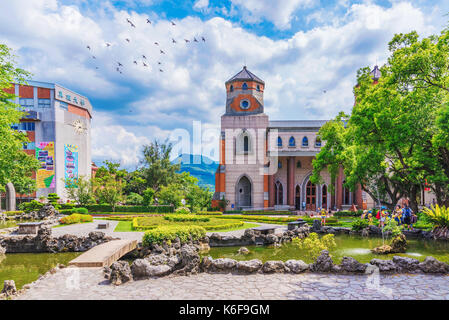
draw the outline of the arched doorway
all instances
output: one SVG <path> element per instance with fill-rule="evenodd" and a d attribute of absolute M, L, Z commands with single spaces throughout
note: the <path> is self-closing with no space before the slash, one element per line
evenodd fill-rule
<path fill-rule="evenodd" d="M 311 211 L 315 211 L 316 209 L 316 188 L 315 184 L 311 183 L 309 180 L 306 186 L 306 210 Z"/>
<path fill-rule="evenodd" d="M 351 205 L 351 196 L 349 188 L 348 188 L 345 186 L 344 185 L 346 182 L 347 181 L 343 181 L 343 198 L 342 201 L 343 205 Z"/>
<path fill-rule="evenodd" d="M 295 191 L 295 206 L 296 210 L 301 210 L 301 202 L 300 189 L 299 185 L 297 185 Z"/>
<path fill-rule="evenodd" d="M 323 209 L 327 209 L 328 208 L 327 203 L 328 196 L 327 195 L 327 186 L 325 185 L 323 185 L 322 190 L 322 207 Z"/>
<path fill-rule="evenodd" d="M 275 185 L 275 205 L 283 205 L 283 187 L 282 185 L 278 180 Z"/>
<path fill-rule="evenodd" d="M 237 185 L 236 192 L 236 202 L 238 210 L 240 210 L 243 208 L 247 208 L 251 207 L 252 202 L 251 197 L 251 193 L 252 189 L 250 180 L 245 176 L 243 176 L 239 181 Z"/>

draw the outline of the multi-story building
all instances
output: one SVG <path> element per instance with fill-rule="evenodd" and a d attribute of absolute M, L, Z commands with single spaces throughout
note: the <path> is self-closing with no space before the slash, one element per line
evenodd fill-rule
<path fill-rule="evenodd" d="M 330 195 L 329 188 L 332 180 L 327 172 L 322 172 L 324 183 L 319 185 L 314 184 L 309 180 L 312 173 L 312 160 L 320 150 L 322 143 L 317 137 L 318 130 L 327 121 L 319 120 L 293 120 L 271 121 L 264 111 L 263 97 L 265 85 L 263 81 L 244 67 L 239 73 L 226 82 L 227 101 L 225 114 L 221 118 L 220 163 L 216 173 L 216 182 L 213 206 L 217 207 L 219 200 L 225 199 L 228 203 L 226 210 L 242 209 L 287 208 L 301 210 L 316 210 L 320 208 L 328 208 L 349 209 L 353 203 L 359 208 L 366 207 L 371 200 L 365 195 L 360 186 L 354 191 L 345 188 L 343 170 L 340 171 L 335 187 L 335 195 Z"/>
<path fill-rule="evenodd" d="M 37 158 L 42 166 L 32 175 L 37 183 L 37 191 L 29 195 L 17 195 L 17 201 L 25 201 L 47 195 L 51 193 L 57 193 L 62 199 L 66 199 L 65 188 L 70 186 L 70 180 L 82 176 L 91 176 L 91 130 L 92 106 L 88 98 L 56 84 L 33 81 L 28 81 L 27 85 L 13 84 L 7 91 L 17 96 L 16 101 L 28 114 L 17 124 L 13 125 L 14 129 L 24 131 L 30 140 L 24 147 L 24 152 Z"/>

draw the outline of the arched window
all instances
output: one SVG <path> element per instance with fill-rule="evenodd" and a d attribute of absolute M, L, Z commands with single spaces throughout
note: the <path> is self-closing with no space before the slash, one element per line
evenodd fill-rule
<path fill-rule="evenodd" d="M 309 143 L 308 142 L 308 138 L 306 137 L 305 136 L 302 140 L 302 146 L 304 147 L 308 147 Z"/>
<path fill-rule="evenodd" d="M 278 168 L 281 169 L 282 167 L 282 162 L 280 161 L 278 161 Z"/>
<path fill-rule="evenodd" d="M 301 166 L 302 166 L 300 161 L 297 161 L 297 166 L 296 164 L 297 168 L 301 168 Z"/>
<path fill-rule="evenodd" d="M 233 92 L 234 90 L 234 88 L 232 84 L 230 87 L 230 92 Z"/>
<path fill-rule="evenodd" d="M 258 86 L 256 88 L 259 93 L 260 91 L 260 85 L 256 85 Z"/>
<path fill-rule="evenodd" d="M 248 87 L 247 83 L 243 83 L 242 88 L 242 90 L 247 90 L 248 88 Z"/>
<path fill-rule="evenodd" d="M 282 138 L 280 137 L 278 137 L 277 145 L 278 147 L 282 147 Z"/>
<path fill-rule="evenodd" d="M 244 152 L 248 152 L 249 150 L 249 138 L 246 134 L 244 137 Z"/>
<path fill-rule="evenodd" d="M 315 147 L 321 147 L 321 141 L 319 137 L 317 137 L 315 143 Z"/>
<path fill-rule="evenodd" d="M 283 205 L 283 189 L 282 185 L 278 180 L 275 185 L 275 204 L 278 205 Z"/>
<path fill-rule="evenodd" d="M 290 137 L 289 142 L 289 147 L 294 147 L 296 144 L 294 137 L 292 137 L 294 136 Z"/>

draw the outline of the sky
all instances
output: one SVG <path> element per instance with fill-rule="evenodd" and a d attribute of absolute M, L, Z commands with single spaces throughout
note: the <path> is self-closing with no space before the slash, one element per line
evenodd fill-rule
<path fill-rule="evenodd" d="M 395 33 L 405 33 L 415 30 L 422 36 L 437 34 L 449 23 L 449 0 L 367 0 L 363 1 L 339 0 L 192 0 L 188 1 L 166 0 L 0 0 L 0 41 L 13 49 L 20 67 L 32 72 L 32 80 L 56 83 L 88 97 L 94 108 L 92 123 L 92 157 L 97 163 L 107 159 L 120 162 L 123 167 L 131 169 L 138 165 L 142 146 L 156 139 L 163 141 L 168 138 L 179 147 L 176 138 L 190 133 L 191 147 L 177 148 L 174 153 L 182 152 L 206 155 L 214 160 L 218 160 L 218 142 L 220 118 L 225 110 L 226 93 L 224 83 L 245 66 L 267 83 L 264 94 L 265 110 L 271 120 L 292 120 L 331 119 L 341 111 L 350 112 L 354 99 L 352 90 L 358 68 L 384 64 L 388 56 L 388 43 Z M 192 135 L 197 129 L 200 125 L 202 134 Z M 117 72 L 118 62 L 123 65 Z"/>

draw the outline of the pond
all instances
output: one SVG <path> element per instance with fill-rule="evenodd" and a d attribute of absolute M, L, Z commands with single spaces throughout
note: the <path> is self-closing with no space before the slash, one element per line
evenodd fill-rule
<path fill-rule="evenodd" d="M 14 280 L 18 289 L 22 288 L 23 285 L 30 283 L 38 279 L 40 274 L 41 276 L 53 268 L 59 263 L 66 265 L 80 254 L 79 252 L 72 252 L 68 253 L 38 253 L 12 254 L 0 255 L 0 289 L 3 288 L 4 280 Z"/>
<path fill-rule="evenodd" d="M 382 245 L 382 238 L 364 238 L 360 236 L 336 235 L 335 240 L 337 245 L 335 249 L 330 251 L 330 253 L 335 263 L 340 263 L 343 256 L 350 256 L 362 263 L 368 263 L 372 258 L 389 259 L 396 255 L 414 258 L 423 261 L 426 256 L 432 256 L 437 259 L 444 262 L 449 263 L 449 242 L 412 239 L 408 240 L 408 251 L 404 254 L 376 255 L 371 253 L 370 249 Z M 294 243 L 287 243 L 278 248 L 261 246 L 247 246 L 251 253 L 247 255 L 239 255 L 237 252 L 240 247 L 217 247 L 211 248 L 209 252 L 202 254 L 212 256 L 212 258 L 231 258 L 237 260 L 244 260 L 259 259 L 264 262 L 270 260 L 279 260 L 286 261 L 290 259 L 302 260 L 308 263 L 312 262 Z"/>

